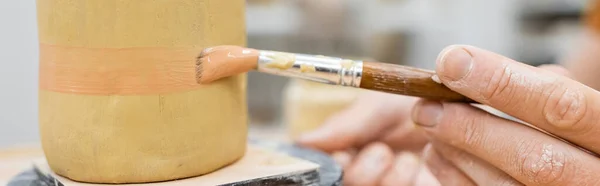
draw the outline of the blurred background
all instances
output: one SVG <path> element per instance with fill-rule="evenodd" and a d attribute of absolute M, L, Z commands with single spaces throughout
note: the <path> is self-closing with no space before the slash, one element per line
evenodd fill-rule
<path fill-rule="evenodd" d="M 248 0 L 247 21 L 248 45 L 255 48 L 337 56 L 359 59 L 368 59 L 432 69 L 438 54 L 446 45 L 463 44 L 475 45 L 533 65 L 557 63 L 575 42 L 581 31 L 579 20 L 587 0 L 302 0 Z M 13 1 L 0 1 L 0 59 L 2 66 L 0 72 L 0 148 L 18 144 L 38 142 L 37 120 L 38 52 L 35 7 L 35 0 Z M 248 90 L 249 107 L 252 129 L 264 129 L 285 130 L 293 134 L 314 128 L 325 118 L 348 105 L 359 92 L 352 90 L 330 87 L 250 72 Z M 313 103 L 319 103 L 321 108 L 315 109 Z"/>

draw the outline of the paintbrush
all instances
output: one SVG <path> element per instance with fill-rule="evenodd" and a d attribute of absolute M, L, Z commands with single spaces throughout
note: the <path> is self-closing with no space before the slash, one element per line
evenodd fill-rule
<path fill-rule="evenodd" d="M 203 50 L 197 60 L 196 68 L 197 82 L 204 84 L 237 74 L 255 70 L 259 72 L 281 76 L 303 79 L 327 84 L 345 86 L 365 89 L 389 93 L 423 98 L 433 100 L 453 102 L 462 102 L 473 103 L 474 101 L 449 89 L 441 83 L 433 71 L 404 66 L 378 62 L 371 62 L 345 59 L 333 57 L 252 49 L 235 46 L 218 46 Z"/>
<path fill-rule="evenodd" d="M 203 50 L 197 60 L 196 67 L 196 79 L 200 84 L 209 83 L 229 76 L 254 70 L 265 73 L 288 77 L 298 78 L 328 84 L 346 86 L 396 94 L 424 98 L 432 100 L 452 102 L 477 103 L 471 99 L 451 90 L 441 83 L 434 71 L 427 70 L 405 66 L 376 62 L 368 62 L 316 55 L 299 54 L 246 48 L 235 46 L 219 46 Z M 590 151 L 532 125 L 511 117 L 499 115 L 488 107 L 486 111 L 503 118 L 518 122 L 578 148 L 595 156 L 600 156 Z"/>

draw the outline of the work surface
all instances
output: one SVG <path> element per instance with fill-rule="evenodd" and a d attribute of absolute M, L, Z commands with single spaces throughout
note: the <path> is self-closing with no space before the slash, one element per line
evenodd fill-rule
<path fill-rule="evenodd" d="M 293 157 L 273 149 L 254 144 L 249 146 L 245 156 L 233 164 L 217 171 L 209 174 L 197 177 L 168 182 L 143 184 L 151 186 L 172 185 L 180 185 L 184 186 L 191 185 L 224 185 L 242 183 L 252 179 L 254 183 L 260 183 L 267 179 L 270 182 L 279 181 L 286 179 L 293 179 L 283 181 L 290 181 L 301 180 L 302 185 L 319 182 L 316 170 L 320 166 L 313 162 Z M 0 162 L 0 184 L 6 185 L 18 174 L 30 168 L 35 164 L 46 172 L 50 172 L 41 150 L 35 147 L 24 147 L 1 151 Z M 53 176 L 65 185 L 102 185 L 100 184 L 87 184 L 75 182 L 53 174 Z"/>
<path fill-rule="evenodd" d="M 221 185 L 244 182 L 248 180 L 262 179 L 277 176 L 301 175 L 312 172 L 318 168 L 318 165 L 314 163 L 289 156 L 283 153 L 276 152 L 270 149 L 250 145 L 245 156 L 240 160 L 231 165 L 212 173 L 202 176 L 174 181 L 166 182 L 143 184 L 150 186 L 175 185 L 187 186 L 198 185 Z M 12 175 L 7 180 L 12 178 L 15 175 L 31 167 L 34 163 L 40 167 L 45 172 L 50 172 L 44 158 L 40 157 L 38 153 L 33 153 L 27 158 L 18 158 L 19 152 L 13 151 L 12 156 L 5 159 L 0 159 L 0 165 L 9 164 L 12 162 L 14 167 L 11 167 L 7 175 Z M 56 175 L 52 176 L 56 178 L 63 184 L 69 186 L 74 185 L 86 186 L 101 185 L 103 184 L 88 184 L 75 182 Z M 26 150 L 22 153 L 34 152 L 36 150 Z M 16 162 L 18 166 L 15 166 Z"/>
<path fill-rule="evenodd" d="M 177 185 L 216 185 L 232 183 L 258 178 L 265 178 L 284 175 L 301 175 L 306 176 L 315 171 L 320 165 L 313 162 L 323 163 L 322 159 L 329 159 L 325 155 L 317 153 L 314 157 L 308 157 L 306 160 L 297 158 L 299 153 L 306 154 L 303 149 L 299 149 L 289 145 L 283 145 L 274 141 L 288 141 L 284 136 L 276 134 L 283 134 L 276 129 L 260 129 L 251 131 L 249 136 L 259 136 L 259 140 L 253 140 L 249 146 L 246 156 L 232 165 L 205 176 L 198 177 L 171 182 L 147 184 L 148 185 L 174 185 L 175 182 Z M 34 164 L 38 165 L 42 170 L 48 170 L 40 145 L 22 145 L 18 147 L 5 149 L 0 149 L 0 185 L 5 185 L 18 174 L 32 168 Z M 326 175 L 335 179 L 341 178 L 341 171 L 337 165 L 330 165 L 333 161 L 330 162 L 326 168 L 319 171 L 321 175 L 329 171 L 330 175 Z M 60 181 L 66 185 L 96 185 L 78 183 L 56 176 Z M 286 146 L 288 149 L 281 149 L 281 146 Z M 266 133 L 276 135 L 262 135 Z M 321 159 L 316 161 L 314 158 Z"/>

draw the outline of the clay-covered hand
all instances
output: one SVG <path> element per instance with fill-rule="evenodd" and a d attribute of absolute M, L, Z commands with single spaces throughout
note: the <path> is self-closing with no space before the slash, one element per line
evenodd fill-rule
<path fill-rule="evenodd" d="M 500 55 L 470 46 L 452 46 L 443 51 L 438 60 L 436 71 L 443 83 L 451 89 L 498 110 L 515 117 L 524 122 L 579 146 L 577 147 L 520 123 L 498 117 L 466 104 L 425 101 L 418 102 L 413 110 L 413 119 L 432 141 L 432 147 L 425 152 L 429 167 L 440 182 L 451 185 L 600 185 L 600 160 L 594 153 L 600 153 L 600 93 L 564 75 L 565 71 L 554 67 L 538 68 L 514 61 Z"/>
<path fill-rule="evenodd" d="M 336 160 L 341 163 L 345 171 L 344 181 L 345 185 L 359 185 L 363 186 L 376 185 L 390 185 L 399 186 L 416 184 L 421 185 L 435 186 L 437 181 L 428 171 L 421 169 L 420 153 L 427 141 L 422 131 L 416 129 L 410 117 L 410 111 L 416 102 L 415 98 L 367 91 L 363 94 L 350 107 L 331 117 L 317 130 L 300 137 L 297 141 L 302 145 L 314 148 L 331 153 Z"/>

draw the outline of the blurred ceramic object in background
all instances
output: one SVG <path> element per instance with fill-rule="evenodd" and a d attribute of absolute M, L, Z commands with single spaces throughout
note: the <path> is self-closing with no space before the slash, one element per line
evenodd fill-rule
<path fill-rule="evenodd" d="M 283 122 L 287 129 L 288 133 L 291 138 L 295 138 L 303 134 L 314 130 L 321 126 L 325 121 L 335 114 L 345 109 L 349 106 L 358 98 L 359 94 L 370 90 L 324 84 L 300 79 L 291 79 L 286 86 L 283 92 Z M 369 61 L 374 61 L 369 58 L 362 58 L 362 60 Z M 352 59 L 357 59 L 346 57 L 341 58 Z"/>

